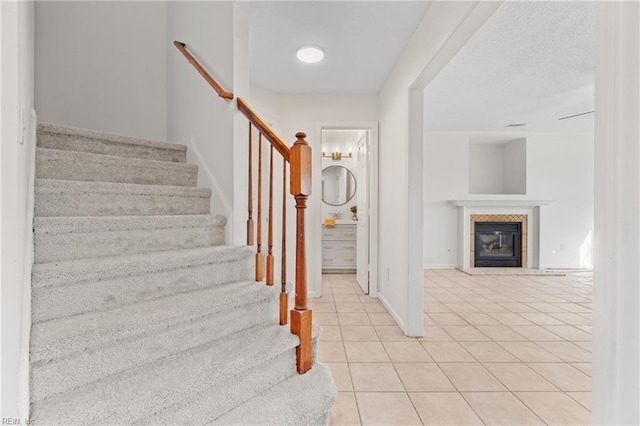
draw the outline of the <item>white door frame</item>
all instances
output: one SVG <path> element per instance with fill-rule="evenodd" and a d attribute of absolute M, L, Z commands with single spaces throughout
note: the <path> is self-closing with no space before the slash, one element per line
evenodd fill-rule
<path fill-rule="evenodd" d="M 330 121 L 318 123 L 315 130 L 315 141 L 321 141 L 323 130 L 368 130 L 371 144 L 370 185 L 369 189 L 371 209 L 369 226 L 370 230 L 369 244 L 370 248 L 370 273 L 369 296 L 377 298 L 378 294 L 378 164 L 378 121 Z M 322 229 L 320 225 L 322 221 L 321 212 L 322 202 L 320 198 L 321 167 L 313 167 L 312 174 L 313 192 L 318 195 L 310 197 L 314 200 L 310 205 L 310 230 L 311 240 L 314 247 L 314 252 L 318 254 L 312 260 L 313 277 L 312 282 L 317 283 L 314 295 L 321 297 L 322 267 L 321 263 L 322 243 Z M 314 153 L 314 164 L 321 165 L 319 153 Z"/>
<path fill-rule="evenodd" d="M 362 290 L 368 295 L 370 283 L 370 252 L 369 235 L 370 231 L 369 218 L 371 211 L 369 199 L 370 199 L 370 159 L 371 132 L 368 130 L 356 141 L 356 172 L 357 180 L 356 203 L 364 214 L 361 214 L 356 223 L 356 281 Z M 365 206 L 364 210 L 361 206 Z"/>

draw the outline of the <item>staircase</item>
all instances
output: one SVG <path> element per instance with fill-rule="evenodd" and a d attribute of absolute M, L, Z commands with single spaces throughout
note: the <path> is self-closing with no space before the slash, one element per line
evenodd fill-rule
<path fill-rule="evenodd" d="M 197 187 L 197 166 L 186 164 L 186 146 L 128 138 L 52 124 L 39 124 L 36 163 L 34 239 L 35 255 L 32 278 L 31 387 L 31 419 L 40 424 L 325 424 L 336 395 L 329 369 L 317 361 L 308 373 L 300 375 L 296 369 L 296 348 L 301 340 L 286 327 L 278 325 L 279 289 L 254 282 L 254 251 L 248 247 L 224 246 L 225 217 L 210 215 L 210 190 Z M 319 330 L 313 327 L 314 354 Z"/>

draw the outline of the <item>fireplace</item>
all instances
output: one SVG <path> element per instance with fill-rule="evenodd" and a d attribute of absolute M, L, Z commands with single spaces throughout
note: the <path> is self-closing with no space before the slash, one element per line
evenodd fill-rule
<path fill-rule="evenodd" d="M 475 252 L 474 261 L 475 267 L 522 267 L 522 222 L 479 222 L 475 224 L 474 240 L 475 238 Z"/>
<path fill-rule="evenodd" d="M 528 214 L 470 214 L 469 242 L 470 250 L 469 267 L 528 267 L 527 257 L 528 231 Z"/>
<path fill-rule="evenodd" d="M 458 208 L 459 218 L 459 266 L 463 268 L 475 268 L 475 225 L 480 222 L 521 222 L 521 268 L 539 268 L 540 250 L 541 220 L 545 214 L 546 208 L 544 208 L 552 202 L 547 200 L 530 200 L 519 197 L 504 196 L 500 198 L 469 199 L 449 201 Z"/>

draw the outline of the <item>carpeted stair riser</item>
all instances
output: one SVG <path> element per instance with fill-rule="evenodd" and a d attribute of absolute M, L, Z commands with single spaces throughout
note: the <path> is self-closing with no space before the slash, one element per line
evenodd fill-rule
<path fill-rule="evenodd" d="M 299 341 L 287 328 L 275 325 L 256 327 L 233 335 L 221 342 L 215 342 L 171 356 L 139 368 L 133 369 L 39 402 L 32 405 L 31 418 L 41 424 L 77 424 L 80 418 L 84 424 L 96 423 L 111 424 L 131 424 L 138 420 L 149 416 L 188 397 L 209 389 L 227 389 L 249 382 L 260 388 L 260 380 L 256 380 L 255 372 L 260 371 L 269 376 L 268 382 L 284 376 L 295 374 L 295 347 Z M 278 362 L 277 357 L 288 357 L 287 362 Z M 230 405 L 238 405 L 245 401 L 238 401 Z M 225 402 L 214 400 L 212 404 Z M 243 398 L 251 398 L 250 393 Z"/>
<path fill-rule="evenodd" d="M 143 423 L 148 425 L 169 424 L 207 424 L 214 423 L 217 418 L 234 408 L 240 404 L 218 406 L 219 403 L 211 404 L 211 401 L 225 401 L 228 399 L 235 401 L 241 401 L 242 395 L 236 392 L 240 390 L 251 393 L 251 387 L 245 389 L 234 389 L 235 394 L 230 394 L 226 392 L 222 396 L 219 389 L 210 389 L 193 396 L 175 405 L 166 408 L 162 411 L 144 420 Z M 318 340 L 321 330 L 318 326 L 314 326 L 312 332 L 312 345 L 314 352 L 317 351 Z M 297 370 L 293 369 L 294 373 L 290 374 L 286 377 L 281 377 L 278 381 L 270 383 L 270 387 L 287 379 L 292 376 L 298 376 Z M 264 372 L 257 370 L 255 376 L 264 376 Z M 287 421 L 280 424 L 306 424 L 304 423 L 294 423 Z M 261 392 L 254 391 L 251 395 L 256 395 Z M 245 398 L 242 403 L 249 400 L 251 398 Z M 255 384 L 248 383 L 251 386 L 255 386 Z M 295 365 L 295 355 L 293 361 Z"/>
<path fill-rule="evenodd" d="M 224 244 L 226 219 L 222 216 L 198 215 L 181 215 L 179 216 L 131 216 L 109 217 L 38 217 L 34 219 L 34 263 L 39 263 L 161 251 Z"/>
<path fill-rule="evenodd" d="M 100 347 L 88 347 L 77 352 L 51 359 L 43 359 L 32 364 L 32 401 L 38 401 L 86 384 L 100 380 L 125 370 L 139 367 L 147 363 L 214 341 L 255 326 L 264 324 L 269 319 L 275 319 L 277 311 L 277 292 L 263 285 L 259 293 L 244 294 L 241 302 L 224 295 L 225 304 L 212 305 L 210 314 L 197 318 L 191 318 L 174 324 L 162 323 L 163 327 L 154 329 L 137 335 L 113 338 L 109 345 Z M 107 338 L 104 343 L 109 343 Z"/>
<path fill-rule="evenodd" d="M 142 159 L 60 150 L 36 148 L 36 179 L 43 179 L 108 182 L 153 185 L 184 186 L 196 187 L 197 183 L 197 177 L 198 169 L 196 165 L 181 163 Z"/>
<path fill-rule="evenodd" d="M 98 350 L 110 345 L 117 340 L 135 339 L 145 334 L 156 333 L 175 325 L 208 317 L 217 312 L 229 312 L 247 303 L 259 303 L 267 300 L 272 296 L 273 288 L 252 282 L 242 282 L 223 285 L 208 289 L 182 293 L 162 298 L 120 307 L 111 310 L 87 313 L 34 324 L 32 330 L 31 362 L 43 362 L 84 351 Z"/>
<path fill-rule="evenodd" d="M 155 299 L 194 290 L 204 289 L 231 282 L 250 281 L 254 279 L 254 252 L 252 248 L 240 247 L 216 246 L 205 248 L 154 253 L 98 259 L 87 259 L 34 265 L 32 276 L 32 319 L 33 323 L 94 311 L 98 311 Z"/>
<path fill-rule="evenodd" d="M 331 374 L 327 366 L 318 362 L 310 371 L 303 375 L 294 375 L 286 380 L 215 420 L 213 424 L 227 425 L 231 424 L 256 425 L 307 425 L 316 424 L 323 419 L 335 400 L 335 387 L 333 383 Z"/>
<path fill-rule="evenodd" d="M 35 216 L 39 217 L 70 216 L 110 216 L 210 214 L 210 189 L 201 188 L 147 185 L 125 184 L 98 182 L 79 182 L 58 180 L 38 179 L 35 184 Z"/>
<path fill-rule="evenodd" d="M 135 424 L 152 426 L 156 425 L 178 425 L 182 424 L 199 425 L 211 424 L 216 418 L 221 416 L 238 406 L 292 376 L 297 375 L 295 347 L 279 356 L 274 358 L 263 364 L 255 366 L 242 374 L 224 383 L 218 387 L 206 389 L 166 408 L 144 419 L 135 422 Z"/>
<path fill-rule="evenodd" d="M 37 146 L 45 148 L 75 151 L 92 153 L 163 161 L 186 162 L 186 146 L 182 145 L 132 138 L 94 131 L 47 123 L 40 123 L 38 127 Z"/>

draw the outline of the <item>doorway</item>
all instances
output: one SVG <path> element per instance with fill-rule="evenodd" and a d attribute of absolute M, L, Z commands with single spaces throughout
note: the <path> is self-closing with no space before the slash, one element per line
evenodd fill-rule
<path fill-rule="evenodd" d="M 363 292 L 373 297 L 377 297 L 377 252 L 375 222 L 377 218 L 376 197 L 372 190 L 377 183 L 375 161 L 377 142 L 377 123 L 356 123 L 346 126 L 342 122 L 338 125 L 326 125 L 321 127 L 320 132 L 321 139 L 320 196 L 321 200 L 320 213 L 322 220 L 322 230 L 320 242 L 321 264 L 319 274 L 352 274 Z"/>

